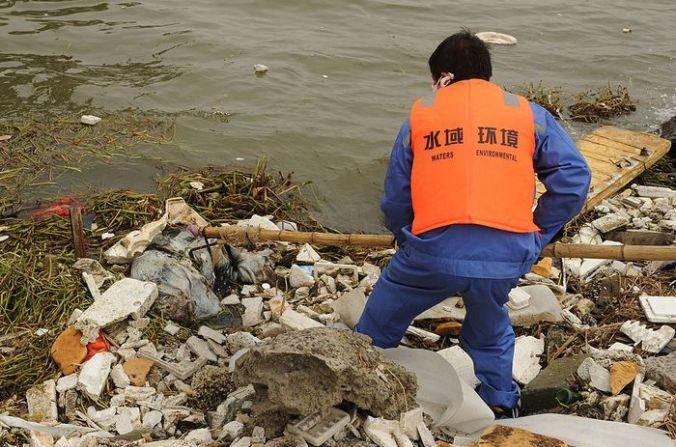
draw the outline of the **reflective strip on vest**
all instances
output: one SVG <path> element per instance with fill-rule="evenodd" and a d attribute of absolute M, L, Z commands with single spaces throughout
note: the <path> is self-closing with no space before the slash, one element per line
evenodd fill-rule
<path fill-rule="evenodd" d="M 410 117 L 413 158 L 411 189 L 414 217 L 412 232 L 417 235 L 441 227 L 454 224 L 476 224 L 512 232 L 523 233 L 540 231 L 533 221 L 533 209 L 535 194 L 535 174 L 533 166 L 533 156 L 535 149 L 535 127 L 533 115 L 528 102 L 522 97 L 508 93 L 498 86 L 487 81 L 474 79 L 458 82 L 437 91 L 434 101 L 425 105 L 421 99 L 414 104 Z"/>

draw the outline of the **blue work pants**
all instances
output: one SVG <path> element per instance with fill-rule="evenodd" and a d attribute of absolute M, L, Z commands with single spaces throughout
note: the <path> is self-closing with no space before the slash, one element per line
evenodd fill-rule
<path fill-rule="evenodd" d="M 505 305 L 510 291 L 517 283 L 519 279 L 490 279 L 461 277 L 433 271 L 418 265 L 415 258 L 399 250 L 381 276 L 366 303 L 365 309 L 356 327 L 356 331 L 370 336 L 376 346 L 386 348 L 398 346 L 407 328 L 418 315 L 449 297 L 458 295 L 462 297 L 467 313 L 460 335 L 461 346 L 473 359 L 476 377 L 482 382 L 478 393 L 488 405 L 509 409 L 517 406 L 518 392 L 512 380 L 512 368 L 514 352 L 514 334 Z"/>

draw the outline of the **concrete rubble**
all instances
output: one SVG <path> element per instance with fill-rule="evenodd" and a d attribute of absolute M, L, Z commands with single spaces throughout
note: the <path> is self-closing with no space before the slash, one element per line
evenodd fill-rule
<path fill-rule="evenodd" d="M 91 275 L 87 284 L 101 290 L 100 296 L 73 318 L 72 326 L 48 329 L 59 334 L 50 351 L 61 373 L 26 393 L 31 420 L 0 414 L 0 430 L 25 431 L 34 445 L 88 446 L 112 437 L 123 444 L 174 447 L 216 443 L 241 447 L 314 446 L 358 442 L 381 447 L 437 446 L 441 440 L 467 446 L 483 435 L 480 445 L 502 445 L 500 439 L 546 442 L 544 423 L 507 430 L 491 423 L 492 413 L 474 390 L 481 382 L 459 340 L 465 314 L 463 299 L 453 296 L 414 321 L 396 351 L 373 349 L 368 338 L 352 332 L 392 250 L 366 259 L 338 256 L 307 244 L 267 243 L 234 251 L 226 263 L 232 275 L 222 290 L 216 288 L 220 272 L 208 251 L 198 247 L 205 240 L 167 226 L 206 222 L 183 201 L 171 199 L 164 217 L 127 236 L 105 253 L 106 264 L 80 259 L 78 269 Z M 667 290 L 643 290 L 641 281 L 613 289 L 612 277 L 641 279 L 669 269 L 669 263 L 637 263 L 579 259 L 560 261 L 545 258 L 512 290 L 507 308 L 517 333 L 513 377 L 522 389 L 523 409 L 530 413 L 550 410 L 575 414 L 587 424 L 618 420 L 649 437 L 667 425 L 676 390 L 676 344 L 674 340 L 673 293 Z M 571 241 L 588 244 L 617 244 L 628 238 L 673 244 L 676 194 L 667 188 L 636 186 L 600 204 L 590 224 L 582 225 Z M 633 319 L 600 324 L 603 311 L 627 305 L 619 295 L 633 299 Z M 270 216 L 254 216 L 239 224 L 294 231 L 298 226 L 287 221 L 276 224 Z M 565 445 L 565 433 L 556 431 L 549 445 Z M 128 269 L 111 268 L 110 264 L 123 264 Z M 219 256 L 230 256 L 222 247 Z"/>

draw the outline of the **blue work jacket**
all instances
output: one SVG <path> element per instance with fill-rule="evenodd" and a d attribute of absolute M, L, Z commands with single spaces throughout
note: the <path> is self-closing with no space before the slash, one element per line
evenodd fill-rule
<path fill-rule="evenodd" d="M 414 257 L 418 265 L 457 276 L 496 279 L 517 278 L 528 272 L 538 257 L 543 246 L 551 241 L 567 222 L 580 212 L 586 200 L 591 178 L 590 170 L 585 160 L 571 139 L 550 113 L 537 104 L 529 103 L 534 115 L 536 134 L 536 148 L 533 160 L 534 168 L 538 178 L 546 187 L 546 192 L 539 198 L 534 214 L 534 222 L 541 229 L 540 233 L 515 233 L 472 224 L 456 224 L 426 232 L 416 236 L 411 231 L 413 212 L 411 197 L 411 174 L 413 155 L 410 144 L 410 124 L 408 120 L 402 125 L 393 147 L 386 176 L 381 204 L 386 227 L 394 234 L 401 250 L 408 256 Z M 448 191 L 448 199 L 453 201 L 453 191 Z"/>

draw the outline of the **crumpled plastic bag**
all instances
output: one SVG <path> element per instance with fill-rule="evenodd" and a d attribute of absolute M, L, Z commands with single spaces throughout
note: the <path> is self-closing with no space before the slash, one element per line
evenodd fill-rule
<path fill-rule="evenodd" d="M 158 286 L 159 296 L 156 304 L 165 311 L 170 319 L 178 321 L 189 321 L 193 319 L 202 319 L 210 317 L 220 312 L 220 304 L 218 298 L 209 286 L 204 276 L 188 261 L 180 261 L 166 253 L 156 250 L 148 250 L 132 262 L 131 277 L 139 280 L 155 282 Z"/>

